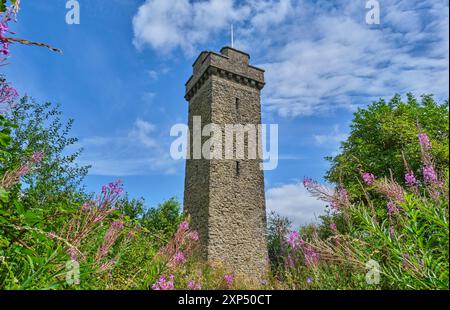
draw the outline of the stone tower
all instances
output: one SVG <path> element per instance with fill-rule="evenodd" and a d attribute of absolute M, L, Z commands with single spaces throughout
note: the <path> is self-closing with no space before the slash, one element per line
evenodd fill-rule
<path fill-rule="evenodd" d="M 193 74 L 187 82 L 185 99 L 189 102 L 189 121 L 190 136 L 189 140 L 190 152 L 186 165 L 184 207 L 191 218 L 191 226 L 199 232 L 203 257 L 210 262 L 221 262 L 236 272 L 257 278 L 263 276 L 268 266 L 264 180 L 263 171 L 260 167 L 261 159 L 203 159 L 193 159 L 193 116 L 200 116 L 202 126 L 212 123 L 224 128 L 226 124 L 261 124 L 261 115 L 260 92 L 264 85 L 264 71 L 249 64 L 249 54 L 229 47 L 223 47 L 219 53 L 203 51 L 193 65 Z M 248 135 L 245 135 L 245 146 L 248 146 Z M 202 143 L 210 137 L 202 137 Z M 262 148 L 259 141 L 258 148 Z"/>

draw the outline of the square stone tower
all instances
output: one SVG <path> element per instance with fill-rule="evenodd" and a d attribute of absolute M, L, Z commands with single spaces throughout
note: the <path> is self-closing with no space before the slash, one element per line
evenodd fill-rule
<path fill-rule="evenodd" d="M 223 47 L 219 53 L 202 51 L 193 65 L 193 74 L 187 82 L 185 99 L 189 102 L 189 123 L 190 135 L 189 139 L 190 153 L 186 163 L 184 207 L 191 218 L 191 226 L 199 232 L 203 257 L 210 262 L 221 262 L 236 272 L 255 278 L 262 278 L 268 267 L 268 259 L 266 233 L 266 221 L 265 198 L 263 171 L 260 167 L 262 158 L 252 159 L 199 159 L 193 159 L 193 116 L 201 116 L 202 127 L 211 123 L 216 124 L 224 130 L 225 124 L 261 124 L 261 115 L 260 92 L 264 85 L 264 71 L 249 64 L 249 55 L 233 48 Z M 247 147 L 249 135 L 245 135 L 245 144 Z M 202 144 L 210 137 L 201 137 Z M 257 147 L 261 148 L 260 140 Z"/>

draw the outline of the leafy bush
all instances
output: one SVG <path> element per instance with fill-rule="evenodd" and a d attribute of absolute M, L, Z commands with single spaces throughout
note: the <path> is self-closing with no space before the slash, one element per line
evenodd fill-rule
<path fill-rule="evenodd" d="M 141 226 L 146 229 L 157 237 L 157 244 L 160 246 L 167 242 L 174 234 L 177 230 L 178 226 L 182 221 L 184 217 L 181 212 L 181 204 L 174 198 L 172 198 L 154 208 L 148 209 L 143 216 L 140 222 Z"/>
<path fill-rule="evenodd" d="M 422 166 L 422 180 L 415 176 L 407 163 L 404 169 L 406 188 L 397 183 L 389 174 L 379 177 L 367 172 L 354 177 L 359 180 L 364 199 L 351 202 L 344 186 L 340 184 L 336 190 L 327 188 L 310 179 L 305 179 L 304 184 L 311 194 L 329 202 L 333 214 L 325 219 L 329 220 L 335 218 L 342 220 L 339 226 L 332 222 L 327 224 L 332 234 L 326 238 L 319 236 L 318 232 L 309 233 L 307 238 L 296 231 L 292 232 L 289 237 L 290 251 L 286 258 L 287 266 L 284 277 L 288 280 L 283 284 L 290 288 L 349 289 L 449 289 L 449 283 L 449 235 L 448 174 L 440 175 L 436 173 L 431 155 L 432 143 L 424 132 L 415 133 Z M 384 198 L 371 199 L 371 191 Z M 324 230 L 324 222 L 320 227 Z"/>
<path fill-rule="evenodd" d="M 361 187 L 356 176 L 366 171 L 379 176 L 392 174 L 392 178 L 400 184 L 405 184 L 404 175 L 404 162 L 407 161 L 411 170 L 416 174 L 420 173 L 421 166 L 420 147 L 417 143 L 417 131 L 416 124 L 420 124 L 422 131 L 427 134 L 433 146 L 431 150 L 436 170 L 444 174 L 448 170 L 449 154 L 449 118 L 448 101 L 441 105 L 434 101 L 432 96 L 426 95 L 422 96 L 420 103 L 409 93 L 406 102 L 402 101 L 400 96 L 396 95 L 387 103 L 383 100 L 374 102 L 366 108 L 361 108 L 356 112 L 352 121 L 350 134 L 347 140 L 341 144 L 341 153 L 333 158 L 327 158 L 331 163 L 331 167 L 326 176 L 327 180 L 333 183 L 344 185 L 351 197 L 363 195 Z"/>

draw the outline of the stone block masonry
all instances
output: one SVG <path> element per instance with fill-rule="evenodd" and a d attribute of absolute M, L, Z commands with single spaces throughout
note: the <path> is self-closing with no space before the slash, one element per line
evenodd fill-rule
<path fill-rule="evenodd" d="M 189 148 L 191 153 L 186 162 L 184 207 L 191 218 L 191 227 L 198 229 L 203 257 L 210 262 L 222 262 L 234 271 L 256 279 L 264 277 L 268 267 L 268 259 L 266 233 L 266 220 L 264 178 L 263 171 L 260 167 L 261 159 L 218 160 L 194 159 L 191 148 Z M 261 115 L 260 92 L 264 85 L 264 70 L 249 65 L 249 55 L 241 51 L 225 46 L 219 54 L 214 52 L 202 52 L 193 65 L 193 74 L 186 84 L 186 99 L 189 103 L 189 128 L 190 135 L 188 144 L 193 145 L 193 116 L 200 116 L 203 124 L 214 123 L 224 128 L 225 124 L 261 124 Z M 202 137 L 202 144 L 209 138 Z"/>

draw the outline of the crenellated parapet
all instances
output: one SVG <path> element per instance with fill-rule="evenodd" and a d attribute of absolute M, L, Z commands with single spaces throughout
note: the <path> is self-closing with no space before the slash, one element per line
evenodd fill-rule
<path fill-rule="evenodd" d="M 186 83 L 186 90 L 185 99 L 189 101 L 209 78 L 209 77 L 214 75 L 216 76 L 261 90 L 265 86 L 264 77 L 264 70 L 253 66 L 249 64 L 249 55 L 243 52 L 230 47 L 223 47 L 220 54 L 213 52 L 202 52 L 193 64 L 193 74 Z"/>

